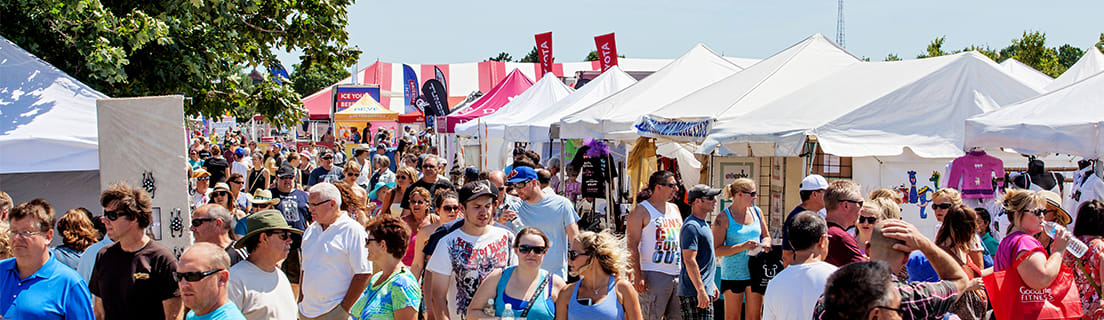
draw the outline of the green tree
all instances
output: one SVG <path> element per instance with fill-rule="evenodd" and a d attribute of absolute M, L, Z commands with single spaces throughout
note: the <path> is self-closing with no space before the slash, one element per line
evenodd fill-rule
<path fill-rule="evenodd" d="M 1079 48 L 1072 46 L 1068 44 L 1065 44 L 1058 48 L 1057 60 L 1060 65 L 1067 69 L 1077 62 L 1081 58 L 1084 53 L 1084 51 Z"/>
<path fill-rule="evenodd" d="M 517 62 L 536 63 L 540 62 L 539 59 L 539 53 L 536 46 L 534 45 L 530 52 L 524 57 L 520 60 Z"/>
<path fill-rule="evenodd" d="M 884 61 L 901 61 L 902 59 L 897 56 L 897 55 L 893 53 L 889 53 L 883 60 Z"/>
<path fill-rule="evenodd" d="M 279 125 L 297 123 L 306 113 L 290 83 L 285 81 L 279 86 L 273 81 L 265 81 L 247 91 L 240 70 L 246 66 L 270 67 L 278 62 L 273 50 L 302 50 L 304 57 L 315 63 L 338 66 L 350 66 L 361 52 L 347 44 L 347 8 L 353 0 L 340 0 L 320 2 L 259 0 L 255 1 L 114 1 L 92 0 L 7 0 L 0 3 L 0 34 L 34 54 L 97 90 L 113 97 L 182 94 L 192 99 L 184 106 L 187 114 L 217 115 L 226 112 L 236 113 L 251 105 L 268 120 Z"/>
<path fill-rule="evenodd" d="M 1099 40 L 1095 45 L 1097 48 L 1099 50 L 1103 52 L 1104 52 L 1104 33 L 1101 33 L 1099 37 Z"/>
<path fill-rule="evenodd" d="M 971 46 L 955 52 L 954 53 L 966 52 L 971 51 L 975 51 L 982 54 L 995 61 L 999 61 L 1001 57 L 999 53 L 995 50 L 987 46 L 983 47 L 975 45 L 971 45 Z"/>
<path fill-rule="evenodd" d="M 1045 33 L 1037 32 L 1027 32 L 1025 31 L 1020 39 L 1014 39 L 1011 45 L 1001 50 L 999 54 L 1003 57 L 1013 58 L 1042 72 L 1053 77 L 1057 77 L 1067 69 L 1058 62 L 1057 50 L 1053 48 L 1047 48 L 1045 44 L 1046 37 Z"/>
<path fill-rule="evenodd" d="M 950 53 L 943 51 L 942 47 L 945 41 L 945 36 L 940 37 L 935 39 L 928 45 L 926 49 L 926 53 L 917 56 L 918 59 L 923 58 L 942 56 Z"/>
<path fill-rule="evenodd" d="M 295 92 L 304 97 L 314 93 L 335 83 L 349 76 L 350 72 L 348 69 L 330 64 L 318 64 L 311 60 L 306 60 L 293 66 L 294 71 L 291 75 Z"/>
<path fill-rule="evenodd" d="M 588 54 L 585 59 L 585 61 L 598 61 L 600 57 L 598 54 L 597 50 L 593 50 L 588 53 Z M 625 54 L 619 54 L 618 57 L 621 58 L 625 58 Z"/>
<path fill-rule="evenodd" d="M 509 62 L 513 61 L 511 55 L 505 52 L 499 52 L 497 56 L 489 58 L 487 59 L 490 61 L 494 61 Z"/>

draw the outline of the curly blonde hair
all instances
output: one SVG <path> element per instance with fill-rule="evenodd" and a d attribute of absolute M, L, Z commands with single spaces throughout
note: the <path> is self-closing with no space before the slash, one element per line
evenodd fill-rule
<path fill-rule="evenodd" d="M 871 200 L 881 198 L 889 199 L 898 203 L 902 203 L 902 197 L 896 192 L 890 189 L 886 188 L 880 188 L 871 193 L 869 197 Z"/>
<path fill-rule="evenodd" d="M 580 251 L 591 255 L 605 272 L 616 277 L 621 278 L 627 277 L 632 270 L 631 266 L 628 260 L 628 252 L 626 243 L 624 239 L 615 236 L 607 231 L 597 233 L 590 231 L 582 231 L 574 238 L 581 243 Z"/>

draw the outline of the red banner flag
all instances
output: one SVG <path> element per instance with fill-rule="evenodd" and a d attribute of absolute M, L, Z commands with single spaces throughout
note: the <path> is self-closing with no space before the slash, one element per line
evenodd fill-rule
<path fill-rule="evenodd" d="M 535 37 L 539 61 L 541 65 L 541 74 L 536 77 L 539 79 L 545 74 L 553 71 L 552 44 L 552 35 L 551 31 L 546 33 L 536 34 Z"/>
<path fill-rule="evenodd" d="M 601 35 L 594 37 L 599 58 L 600 67 L 602 72 L 607 70 L 613 66 L 618 65 L 618 59 L 614 37 L 614 33 L 608 33 L 610 34 Z"/>

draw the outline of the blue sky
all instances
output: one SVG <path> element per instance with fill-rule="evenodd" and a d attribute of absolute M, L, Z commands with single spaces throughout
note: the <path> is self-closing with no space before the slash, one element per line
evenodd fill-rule
<path fill-rule="evenodd" d="M 579 1 L 374 1 L 362 0 L 350 7 L 348 28 L 351 43 L 363 51 L 359 64 L 364 67 L 378 59 L 391 62 L 420 63 L 454 63 L 482 61 L 504 50 L 518 60 L 532 48 L 535 33 L 553 32 L 554 54 L 557 62 L 581 61 L 594 46 L 593 36 L 616 31 L 618 52 L 632 58 L 675 58 L 700 41 L 725 56 L 765 58 L 816 32 L 835 40 L 837 3 L 833 0 L 807 1 L 689 1 L 621 0 Z M 857 56 L 879 61 L 891 52 L 909 60 L 921 53 L 932 39 L 946 35 L 945 50 L 959 49 L 975 44 L 1000 49 L 1027 30 L 1046 32 L 1048 47 L 1056 47 L 1067 43 L 1082 48 L 1090 47 L 1104 30 L 1104 0 L 1059 1 L 963 1 L 941 0 L 917 1 L 849 1 L 845 3 L 845 48 Z M 279 54 L 280 59 L 288 66 L 298 62 L 298 52 Z"/>

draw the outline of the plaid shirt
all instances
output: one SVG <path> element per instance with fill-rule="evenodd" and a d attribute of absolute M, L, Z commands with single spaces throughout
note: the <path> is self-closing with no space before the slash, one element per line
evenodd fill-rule
<path fill-rule="evenodd" d="M 916 319 L 942 319 L 949 310 L 959 294 L 954 284 L 950 281 L 928 282 L 918 282 L 908 283 L 898 276 L 894 274 L 894 283 L 897 287 L 901 298 L 900 308 L 904 311 L 901 315 L 903 320 Z M 823 319 L 825 312 L 822 295 L 818 301 L 814 310 L 813 320 Z"/>

